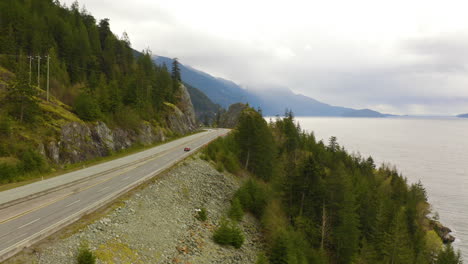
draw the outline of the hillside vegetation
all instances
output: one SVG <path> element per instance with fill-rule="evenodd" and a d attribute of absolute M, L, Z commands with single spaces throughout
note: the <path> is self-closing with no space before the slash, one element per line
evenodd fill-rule
<path fill-rule="evenodd" d="M 328 143 L 317 142 L 313 134 L 303 132 L 295 122 L 292 113 L 288 112 L 283 119 L 278 118 L 268 124 L 258 112 L 251 108 L 246 108 L 241 114 L 237 128 L 229 136 L 217 140 L 207 147 L 204 158 L 215 161 L 219 171 L 227 170 L 240 175 L 249 174 L 250 179 L 235 193 L 234 200 L 238 200 L 244 212 L 250 212 L 260 219 L 263 224 L 265 239 L 269 245 L 266 258 L 259 259 L 259 263 L 283 264 L 288 263 L 370 263 L 400 264 L 415 263 L 461 263 L 460 254 L 455 252 L 450 245 L 444 246 L 432 226 L 427 216 L 430 211 L 425 189 L 420 183 L 408 184 L 405 178 L 394 169 L 386 166 L 376 167 L 371 157 L 366 158 L 349 155 L 333 136 Z"/>
<path fill-rule="evenodd" d="M 168 136 L 185 133 L 195 127 L 193 107 L 185 87 L 181 86 L 180 70 L 176 60 L 171 69 L 153 64 L 150 50 L 135 54 L 126 32 L 120 37 L 111 32 L 108 18 L 98 21 L 75 1 L 69 8 L 53 0 L 0 0 L 0 172 L 0 183 L 20 180 L 25 175 L 36 175 L 50 170 L 50 161 L 57 163 L 71 163 L 109 154 L 130 146 L 135 142 L 153 142 L 157 140 L 163 140 Z M 64 151 L 82 153 L 80 157 L 65 157 L 69 153 L 59 156 Z M 181 127 L 188 121 L 190 128 Z M 68 142 L 68 146 L 62 145 L 63 141 Z M 118 146 L 113 143 L 120 139 Z M 49 84 L 49 97 L 46 91 Z"/>

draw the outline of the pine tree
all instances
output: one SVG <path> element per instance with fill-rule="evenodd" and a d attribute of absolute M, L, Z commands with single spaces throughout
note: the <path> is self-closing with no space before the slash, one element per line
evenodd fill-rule
<path fill-rule="evenodd" d="M 406 213 L 404 208 L 400 208 L 400 210 L 396 214 L 391 224 L 389 232 L 386 235 L 383 241 L 385 246 L 384 255 L 384 260 L 389 263 L 396 264 L 404 264 L 413 262 L 414 256 L 410 238 L 408 233 L 408 229 L 406 219 Z"/>
<path fill-rule="evenodd" d="M 239 198 L 237 198 L 237 197 L 233 199 L 230 210 L 229 209 L 228 215 L 231 219 L 236 221 L 239 222 L 242 220 L 243 216 L 243 211 Z"/>
<path fill-rule="evenodd" d="M 178 58 L 174 58 L 172 64 L 172 74 L 171 76 L 174 82 L 182 82 L 180 68 L 178 60 Z"/>
<path fill-rule="evenodd" d="M 447 245 L 445 249 L 440 252 L 437 258 L 436 264 L 461 264 L 463 263 L 462 258 L 460 252 L 455 252 L 452 246 L 450 245 L 451 244 Z"/>
<path fill-rule="evenodd" d="M 39 112 L 39 109 L 36 96 L 38 95 L 36 88 L 30 85 L 29 82 L 28 72 L 24 63 L 25 59 L 24 57 L 20 57 L 20 63 L 18 67 L 18 71 L 16 77 L 16 79 L 11 82 L 8 87 L 8 93 L 7 95 L 8 101 L 11 105 L 11 112 L 12 116 L 16 117 L 20 122 L 27 121 L 33 121 L 34 116 Z"/>

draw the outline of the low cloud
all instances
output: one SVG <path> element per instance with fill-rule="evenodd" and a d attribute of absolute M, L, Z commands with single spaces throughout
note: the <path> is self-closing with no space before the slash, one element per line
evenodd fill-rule
<path fill-rule="evenodd" d="M 125 30 L 129 33 L 134 48 L 141 50 L 149 47 L 157 55 L 179 58 L 181 62 L 220 77 L 229 79 L 249 89 L 276 89 L 287 88 L 330 104 L 358 108 L 369 108 L 399 114 L 439 114 L 450 115 L 468 111 L 468 35 L 463 31 L 429 30 L 444 23 L 431 24 L 433 20 L 414 16 L 410 9 L 400 17 L 402 21 L 394 21 L 395 13 L 401 11 L 397 4 L 419 10 L 420 4 L 406 6 L 405 0 L 382 8 L 371 1 L 360 0 L 347 8 L 356 12 L 360 10 L 359 4 L 372 7 L 378 13 L 364 12 L 357 17 L 353 12 L 338 12 L 334 3 L 323 3 L 310 9 L 302 8 L 306 2 L 299 2 L 295 10 L 284 10 L 282 5 L 272 3 L 273 11 L 259 15 L 248 8 L 248 2 L 230 3 L 227 8 L 215 2 L 204 0 L 196 4 L 137 0 L 131 2 L 114 0 L 96 1 L 86 0 L 81 2 L 98 18 L 110 17 L 112 30 L 119 35 Z M 449 5 L 444 5 L 445 11 L 453 13 L 459 9 Z M 430 7 L 439 8 L 438 3 L 425 3 Z M 439 15 L 438 9 L 434 9 L 433 15 Z M 443 23 L 454 22 L 446 18 Z"/>

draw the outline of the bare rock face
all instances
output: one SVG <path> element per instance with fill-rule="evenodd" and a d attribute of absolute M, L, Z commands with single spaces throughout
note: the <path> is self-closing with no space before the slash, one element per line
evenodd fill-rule
<path fill-rule="evenodd" d="M 179 108 L 175 107 L 174 107 L 170 110 L 173 112 L 169 114 L 167 118 L 167 122 L 170 129 L 174 132 L 180 135 L 182 135 L 188 133 L 193 130 L 194 130 L 194 125 L 190 123 L 183 113 Z"/>
<path fill-rule="evenodd" d="M 179 104 L 178 105 L 179 109 L 186 115 L 188 123 L 188 125 L 192 125 L 195 126 L 196 124 L 196 117 L 194 108 L 189 94 L 187 88 L 183 85 L 181 85 L 181 99 Z"/>
<path fill-rule="evenodd" d="M 190 96 L 185 86 L 181 84 L 180 89 L 181 87 L 180 101 L 177 106 L 173 105 L 169 106 L 171 112 L 166 118 L 169 128 L 174 132 L 181 135 L 189 133 L 193 131 L 197 128 L 197 124 L 194 110 L 193 105 L 191 101 Z"/>
<path fill-rule="evenodd" d="M 227 112 L 226 112 L 221 116 L 220 120 L 220 124 L 218 124 L 219 127 L 228 128 L 233 128 L 237 125 L 241 112 L 247 107 L 245 104 L 241 103 L 231 104 L 230 106 Z"/>
<path fill-rule="evenodd" d="M 46 153 L 49 158 L 55 163 L 57 164 L 60 163 L 60 151 L 59 147 L 57 143 L 53 141 L 50 141 L 46 146 Z"/>
<path fill-rule="evenodd" d="M 109 151 L 95 133 L 94 138 L 90 127 L 83 123 L 72 122 L 63 126 L 62 129 L 60 139 L 61 144 L 60 155 L 60 163 L 75 163 L 80 162 L 94 158 L 108 155 Z"/>
<path fill-rule="evenodd" d="M 148 145 L 166 140 L 166 136 L 162 128 L 155 128 L 148 123 L 144 123 L 136 130 L 119 128 L 111 129 L 104 123 L 100 121 L 94 124 L 90 124 L 75 122 L 68 123 L 62 127 L 61 134 L 57 141 L 52 141 L 40 145 L 44 149 L 43 154 L 52 162 L 56 164 L 71 164 L 109 155 L 111 152 L 125 150 L 137 143 Z M 183 116 L 182 112 L 180 119 L 176 119 L 174 126 L 180 129 L 181 134 L 185 133 L 188 131 L 185 127 L 185 123 L 182 122 Z"/>
<path fill-rule="evenodd" d="M 118 151 L 131 147 L 137 136 L 135 132 L 132 130 L 126 130 L 121 128 L 117 128 L 113 130 L 114 146 L 114 151 Z"/>
<path fill-rule="evenodd" d="M 156 136 L 153 131 L 153 129 L 150 124 L 146 123 L 142 123 L 139 129 L 138 141 L 143 144 L 145 145 L 149 145 L 156 141 Z"/>
<path fill-rule="evenodd" d="M 106 124 L 100 121 L 96 123 L 96 125 L 92 127 L 92 133 L 93 141 L 98 142 L 99 145 L 105 147 L 110 150 L 115 150 L 114 138 L 113 135 L 112 131 L 108 128 Z"/>
<path fill-rule="evenodd" d="M 450 234 L 452 231 L 451 229 L 445 226 L 441 223 L 437 221 L 431 221 L 431 225 L 442 240 L 444 244 L 446 244 L 451 243 L 455 241 L 455 237 Z"/>

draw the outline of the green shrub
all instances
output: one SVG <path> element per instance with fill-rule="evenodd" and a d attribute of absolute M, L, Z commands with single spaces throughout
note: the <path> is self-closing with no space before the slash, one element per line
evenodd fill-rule
<path fill-rule="evenodd" d="M 237 226 L 232 226 L 230 231 L 231 233 L 231 245 L 238 249 L 239 248 L 243 245 L 245 239 L 242 230 Z"/>
<path fill-rule="evenodd" d="M 235 197 L 238 198 L 242 206 L 245 210 L 249 211 L 258 217 L 261 217 L 264 209 L 266 207 L 267 203 L 270 198 L 270 190 L 263 184 L 255 180 L 250 179 L 236 192 Z"/>
<path fill-rule="evenodd" d="M 239 198 L 237 198 L 237 197 L 233 199 L 230 209 L 228 213 L 229 218 L 235 221 L 240 222 L 242 219 L 244 214 Z"/>
<path fill-rule="evenodd" d="M 222 172 L 224 171 L 224 167 L 222 163 L 218 161 L 219 162 L 217 162 L 215 167 L 218 172 Z"/>
<path fill-rule="evenodd" d="M 44 169 L 45 165 L 45 161 L 43 157 L 38 153 L 30 149 L 27 149 L 20 154 L 21 165 L 20 165 L 23 171 L 26 172 L 37 171 L 41 171 Z"/>
<path fill-rule="evenodd" d="M 79 249 L 79 251 L 77 257 L 77 263 L 80 264 L 95 264 L 96 262 L 96 258 L 94 254 L 89 249 L 87 245 L 83 244 L 82 244 Z"/>
<path fill-rule="evenodd" d="M 236 248 L 240 248 L 244 242 L 245 239 L 242 231 L 238 226 L 223 219 L 219 228 L 215 230 L 213 237 L 213 240 L 217 243 L 221 245 L 231 245 L 235 247 Z"/>
<path fill-rule="evenodd" d="M 198 211 L 196 218 L 201 221 L 206 221 L 207 219 L 207 212 L 206 208 L 201 208 L 200 211 Z"/>
<path fill-rule="evenodd" d="M 260 253 L 259 255 L 258 253 L 256 264 L 269 264 L 268 258 L 266 257 L 264 253 Z"/>
<path fill-rule="evenodd" d="M 98 104 L 94 98 L 92 96 L 85 93 L 81 93 L 76 99 L 74 105 L 74 110 L 79 117 L 84 120 L 89 121 L 93 121 L 98 119 L 101 115 L 100 109 Z"/>
<path fill-rule="evenodd" d="M 200 159 L 207 161 L 209 161 L 209 157 L 205 154 L 203 152 L 200 156 Z"/>
<path fill-rule="evenodd" d="M 0 136 L 9 137 L 11 134 L 11 122 L 9 118 L 7 117 L 0 117 Z"/>
<path fill-rule="evenodd" d="M 217 160 L 221 162 L 226 170 L 229 172 L 234 173 L 238 172 L 240 169 L 240 167 L 237 158 L 234 153 L 221 151 L 218 154 Z"/>
<path fill-rule="evenodd" d="M 221 172 L 227 170 L 228 172 L 235 173 L 239 171 L 240 167 L 236 152 L 237 148 L 232 135 L 229 135 L 225 137 L 219 138 L 208 145 L 208 147 L 204 149 L 204 153 L 203 153 L 206 157 L 201 158 L 203 159 L 212 160 L 216 162 L 216 169 Z"/>
<path fill-rule="evenodd" d="M 9 164 L 4 163 L 0 163 L 0 183 L 8 183 L 13 181 L 13 178 L 19 174 L 17 166 L 16 166 Z"/>
<path fill-rule="evenodd" d="M 141 123 L 142 121 L 140 116 L 137 112 L 137 111 L 129 107 L 124 107 L 117 111 L 115 115 L 114 116 L 114 120 L 116 124 L 120 127 L 130 129 L 134 129 L 138 127 Z"/>

